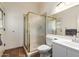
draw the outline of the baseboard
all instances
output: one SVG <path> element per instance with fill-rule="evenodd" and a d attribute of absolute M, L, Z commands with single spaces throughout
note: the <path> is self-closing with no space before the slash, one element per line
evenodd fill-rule
<path fill-rule="evenodd" d="M 23 47 L 21 46 L 9 47 L 5 46 L 5 50 L 7 50 L 16 48 Z"/>
<path fill-rule="evenodd" d="M 23 47 L 24 46 L 20 46 L 18 47 L 6 49 L 4 50 L 10 50 L 14 49 Z"/>

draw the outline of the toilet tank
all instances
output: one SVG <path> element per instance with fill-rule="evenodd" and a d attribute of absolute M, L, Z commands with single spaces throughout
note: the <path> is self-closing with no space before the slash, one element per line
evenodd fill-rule
<path fill-rule="evenodd" d="M 48 34 L 46 36 L 46 44 L 50 46 L 52 46 L 52 42 L 56 37 L 57 39 L 58 35 Z"/>
<path fill-rule="evenodd" d="M 52 45 L 52 39 L 47 37 L 46 38 L 46 44 L 51 47 Z"/>

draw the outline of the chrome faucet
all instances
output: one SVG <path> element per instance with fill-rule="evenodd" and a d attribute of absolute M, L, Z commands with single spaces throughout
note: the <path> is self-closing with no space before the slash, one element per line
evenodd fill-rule
<path fill-rule="evenodd" d="M 76 41 L 76 35 L 73 35 L 73 37 L 72 41 Z"/>

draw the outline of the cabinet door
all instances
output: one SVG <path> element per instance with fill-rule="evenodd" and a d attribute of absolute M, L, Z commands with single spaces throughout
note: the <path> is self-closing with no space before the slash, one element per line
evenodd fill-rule
<path fill-rule="evenodd" d="M 78 51 L 68 48 L 67 51 L 67 56 L 70 57 L 79 57 L 79 51 Z"/>
<path fill-rule="evenodd" d="M 51 50 L 53 50 L 52 54 L 53 52 L 52 56 L 55 57 L 66 57 L 66 48 L 63 46 L 57 44 L 53 44 L 53 49 Z"/>

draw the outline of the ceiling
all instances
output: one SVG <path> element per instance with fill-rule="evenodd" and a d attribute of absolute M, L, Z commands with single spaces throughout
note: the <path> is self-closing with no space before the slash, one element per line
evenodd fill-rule
<path fill-rule="evenodd" d="M 54 6 L 55 8 L 58 3 L 59 2 L 57 2 L 1 2 L 1 3 L 3 6 L 4 7 L 7 9 L 8 8 L 12 8 L 13 10 L 13 8 L 21 10 L 25 10 L 25 12 L 27 8 L 29 10 L 32 9 L 37 9 L 37 11 L 41 13 L 45 12 L 52 13 L 50 11 L 54 9 Z"/>

